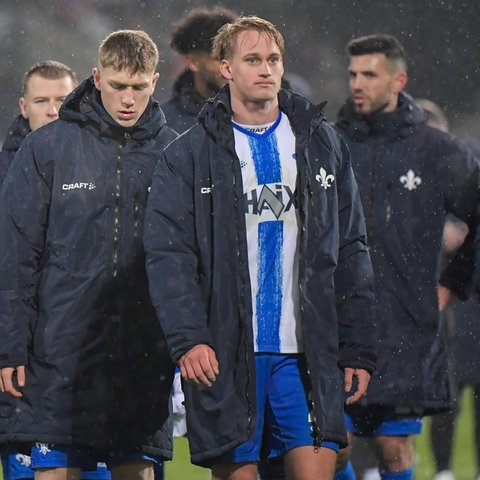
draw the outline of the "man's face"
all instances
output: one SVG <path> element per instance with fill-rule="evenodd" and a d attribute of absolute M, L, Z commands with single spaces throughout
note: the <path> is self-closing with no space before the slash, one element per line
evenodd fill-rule
<path fill-rule="evenodd" d="M 102 102 L 104 107 L 110 116 L 120 125 L 124 127 L 130 127 L 135 125 L 147 107 L 150 98 L 154 91 L 156 82 L 158 78 L 158 73 L 150 72 L 136 72 L 133 76 L 129 70 L 116 71 L 111 67 L 93 68 L 93 75 L 96 88 L 100 91 Z"/>
<path fill-rule="evenodd" d="M 390 112 L 396 110 L 398 99 L 398 93 L 404 88 L 406 81 L 406 74 L 402 71 L 395 71 L 389 64 L 383 53 L 375 53 L 350 57 L 349 72 L 349 86 L 352 99 L 354 103 L 355 109 L 359 114 L 368 115 L 381 111 Z"/>
<path fill-rule="evenodd" d="M 281 86 L 281 79 L 284 72 L 282 56 L 279 48 L 274 39 L 253 30 L 241 32 L 237 39 L 234 53 L 232 58 L 228 60 L 224 59 L 221 63 L 221 72 L 230 82 L 230 91 L 232 96 L 244 103 L 261 103 L 275 99 Z"/>
<path fill-rule="evenodd" d="M 228 82 L 222 75 L 220 71 L 220 62 L 212 56 L 209 52 L 203 51 L 192 51 L 186 57 L 188 66 L 195 76 L 195 87 L 204 98 L 208 98 L 212 96 L 222 87 Z"/>
<path fill-rule="evenodd" d="M 66 96 L 75 88 L 72 79 L 68 76 L 57 79 L 47 79 L 37 74 L 33 74 L 28 81 L 25 96 L 19 99 L 19 103 L 22 116 L 29 121 L 29 126 L 32 131 L 58 118 L 58 113 L 61 105 Z"/>

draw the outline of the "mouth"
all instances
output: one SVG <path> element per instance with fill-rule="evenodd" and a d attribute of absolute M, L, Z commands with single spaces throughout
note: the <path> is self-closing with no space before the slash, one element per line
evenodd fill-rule
<path fill-rule="evenodd" d="M 123 120 L 130 120 L 134 118 L 136 114 L 135 112 L 131 111 L 120 111 L 119 113 L 118 111 L 119 118 L 121 118 Z"/>

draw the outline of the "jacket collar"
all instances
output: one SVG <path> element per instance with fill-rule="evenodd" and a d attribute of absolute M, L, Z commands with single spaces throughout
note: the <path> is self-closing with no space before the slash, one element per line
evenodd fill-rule
<path fill-rule="evenodd" d="M 384 135 L 385 137 L 394 139 L 411 135 L 412 129 L 421 124 L 426 123 L 426 116 L 422 109 L 418 106 L 408 94 L 401 92 L 399 96 L 397 109 L 392 112 L 383 112 L 375 114 L 369 116 L 361 115 L 355 112 L 353 103 L 350 98 L 339 111 L 337 119 L 337 125 L 346 132 L 348 136 L 354 140 L 365 140 L 368 136 L 375 135 Z"/>
<path fill-rule="evenodd" d="M 102 103 L 100 94 L 94 85 L 93 76 L 85 80 L 72 92 L 66 98 L 61 107 L 59 114 L 60 118 L 72 122 L 76 122 L 93 129 L 97 130 L 101 136 L 116 138 L 124 137 L 127 134 L 136 141 L 144 141 L 156 135 L 160 129 L 166 122 L 164 115 L 157 101 L 151 98 L 145 111 L 134 126 L 127 128 L 118 125 L 107 112 Z"/>

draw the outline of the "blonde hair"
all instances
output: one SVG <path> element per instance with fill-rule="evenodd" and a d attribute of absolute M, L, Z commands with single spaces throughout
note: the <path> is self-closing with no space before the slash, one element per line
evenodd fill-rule
<path fill-rule="evenodd" d="M 159 55 L 157 46 L 146 32 L 139 30 L 118 30 L 108 35 L 102 42 L 99 48 L 98 53 L 99 66 L 104 68 L 111 67 L 116 71 L 127 70 L 132 74 L 139 72 L 154 72 L 158 63 Z"/>
<path fill-rule="evenodd" d="M 36 63 L 24 74 L 22 85 L 22 94 L 25 96 L 28 90 L 28 86 L 30 79 L 33 75 L 37 75 L 43 78 L 51 80 L 58 80 L 66 77 L 70 78 L 74 87 L 78 86 L 78 81 L 75 72 L 68 66 L 60 62 L 53 60 L 48 60 Z"/>
<path fill-rule="evenodd" d="M 241 32 L 254 30 L 274 40 L 279 48 L 281 53 L 283 54 L 285 46 L 283 37 L 277 28 L 270 22 L 259 17 L 253 16 L 240 16 L 235 22 L 225 24 L 218 32 L 214 39 L 212 52 L 214 57 L 220 60 L 227 59 L 231 59 L 234 53 L 237 39 Z"/>

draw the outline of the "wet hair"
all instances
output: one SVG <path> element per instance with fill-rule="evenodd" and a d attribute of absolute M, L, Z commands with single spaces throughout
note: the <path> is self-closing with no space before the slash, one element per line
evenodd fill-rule
<path fill-rule="evenodd" d="M 98 53 L 99 66 L 104 68 L 111 67 L 116 71 L 127 70 L 133 75 L 138 72 L 154 72 L 157 66 L 159 58 L 158 48 L 154 42 L 146 32 L 139 30 L 118 30 L 108 35 L 102 42 L 99 48 Z"/>
<path fill-rule="evenodd" d="M 384 54 L 391 66 L 396 66 L 398 69 L 406 71 L 406 54 L 402 45 L 397 38 L 391 35 L 383 34 L 372 34 L 352 39 L 347 45 L 347 51 L 350 56 L 356 56 L 379 53 Z"/>
<path fill-rule="evenodd" d="M 212 49 L 213 40 L 220 28 L 227 23 L 234 22 L 239 15 L 231 10 L 217 6 L 212 9 L 202 8 L 201 7 L 192 9 L 186 16 L 173 25 L 173 28 L 170 34 L 170 47 L 182 55 L 185 55 L 192 51 L 202 51 L 210 53 Z"/>
<path fill-rule="evenodd" d="M 22 95 L 24 96 L 27 94 L 29 81 L 33 75 L 37 75 L 43 78 L 53 80 L 61 79 L 68 76 L 71 80 L 74 87 L 78 86 L 78 81 L 75 72 L 68 66 L 60 62 L 52 60 L 46 60 L 34 64 L 24 75 L 22 83 Z"/>
<path fill-rule="evenodd" d="M 213 55 L 220 60 L 227 59 L 231 59 L 234 53 L 237 38 L 241 32 L 254 30 L 274 40 L 279 48 L 281 53 L 283 54 L 285 46 L 283 37 L 277 28 L 271 22 L 255 16 L 243 16 L 238 18 L 235 22 L 225 25 L 220 29 L 213 42 Z"/>

